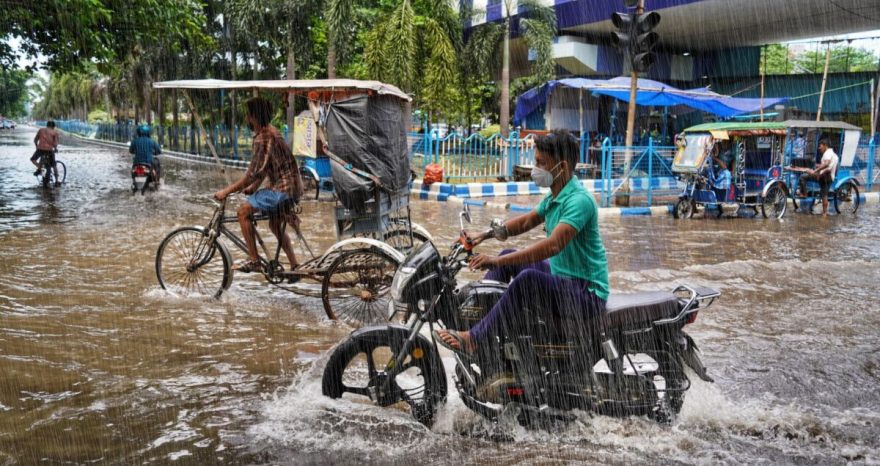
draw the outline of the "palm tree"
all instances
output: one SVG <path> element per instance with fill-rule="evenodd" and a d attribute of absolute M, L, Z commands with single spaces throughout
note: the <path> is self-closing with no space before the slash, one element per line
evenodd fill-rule
<path fill-rule="evenodd" d="M 553 7 L 544 5 L 537 0 L 518 0 L 518 11 L 514 11 L 513 0 L 504 0 L 502 12 L 504 16 L 503 24 L 491 23 L 477 27 L 473 33 L 466 47 L 466 60 L 475 64 L 475 69 L 470 71 L 480 74 L 492 73 L 498 62 L 490 58 L 497 55 L 500 47 L 500 73 L 501 77 L 499 106 L 500 110 L 499 117 L 502 135 L 507 136 L 508 132 L 510 116 L 510 55 L 511 23 L 513 15 L 520 13 L 520 23 L 524 38 L 530 49 L 536 51 L 536 58 L 530 81 L 538 83 L 551 79 L 555 76 L 555 63 L 552 54 L 552 43 L 556 33 L 556 16 Z"/>

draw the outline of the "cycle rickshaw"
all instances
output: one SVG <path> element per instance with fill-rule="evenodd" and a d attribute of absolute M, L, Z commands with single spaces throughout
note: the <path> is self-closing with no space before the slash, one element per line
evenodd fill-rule
<path fill-rule="evenodd" d="M 818 153 L 818 144 L 821 139 L 828 139 L 831 148 L 836 150 L 839 156 L 839 160 L 833 180 L 828 190 L 828 198 L 837 214 L 849 213 L 856 214 L 861 202 L 858 180 L 854 176 L 853 167 L 861 131 L 859 127 L 843 122 L 790 120 L 785 122 L 788 143 L 786 144 L 784 177 L 795 209 L 805 208 L 814 213 L 821 204 L 820 184 L 816 181 L 806 181 L 806 191 L 798 196 L 797 189 L 800 178 L 806 171 L 815 167 L 824 155 Z"/>
<path fill-rule="evenodd" d="M 283 228 L 290 227 L 295 234 L 299 257 L 310 257 L 292 270 L 285 270 L 279 261 L 280 243 L 272 254 L 256 230 L 258 247 L 267 257 L 260 257 L 263 275 L 270 283 L 298 294 L 321 298 L 328 318 L 364 323 L 387 319 L 388 294 L 395 271 L 409 249 L 431 239 L 430 233 L 410 220 L 409 197 L 411 178 L 406 132 L 410 98 L 396 87 L 373 81 L 329 80 L 230 81 L 196 80 L 154 83 L 154 87 L 161 89 L 250 89 L 269 90 L 304 99 L 317 126 L 319 145 L 330 162 L 336 199 L 334 223 L 338 242 L 318 257 L 314 255 L 301 233 L 297 217 L 299 205 L 290 203 L 282 209 Z M 174 292 L 193 293 L 218 297 L 231 286 L 233 274 L 231 253 L 222 238 L 246 252 L 244 241 L 225 226 L 238 223 L 236 216 L 225 214 L 226 202 L 221 202 L 206 226 L 184 227 L 171 232 L 160 244 L 156 260 L 157 277 L 162 288 Z M 268 218 L 260 213 L 251 220 L 255 223 Z"/>
<path fill-rule="evenodd" d="M 759 211 L 766 218 L 782 218 L 785 212 L 788 190 L 783 179 L 783 151 L 786 128 L 783 122 L 724 122 L 701 124 L 684 130 L 684 136 L 677 141 L 678 149 L 671 168 L 686 184 L 673 210 L 674 218 L 691 218 L 698 206 L 703 206 L 706 213 L 713 212 L 719 217 L 726 212 L 739 212 L 744 208 L 751 209 L 756 216 Z M 711 156 L 716 151 L 730 173 L 729 186 L 719 189 L 716 183 L 720 170 Z"/>

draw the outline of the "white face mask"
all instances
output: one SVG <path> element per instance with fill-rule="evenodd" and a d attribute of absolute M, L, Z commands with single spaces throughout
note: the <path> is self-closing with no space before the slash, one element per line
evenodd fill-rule
<path fill-rule="evenodd" d="M 537 186 L 542 188 L 546 188 L 550 187 L 555 180 L 558 175 L 555 176 L 549 171 L 536 166 L 532 168 L 531 174 L 531 178 Z M 562 163 L 560 162 L 550 170 L 552 170 L 558 167 Z"/>

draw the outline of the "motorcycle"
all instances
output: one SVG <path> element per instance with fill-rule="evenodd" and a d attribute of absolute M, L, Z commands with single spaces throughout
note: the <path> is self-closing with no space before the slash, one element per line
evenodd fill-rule
<path fill-rule="evenodd" d="M 698 346 L 682 329 L 695 321 L 699 311 L 711 305 L 720 293 L 712 289 L 682 285 L 673 290 L 610 295 L 604 315 L 590 319 L 561 320 L 549 312 L 530 313 L 523 308 L 525 325 L 494 338 L 473 355 L 454 352 L 454 384 L 467 408 L 494 422 L 510 411 L 521 425 L 530 426 L 574 420 L 574 409 L 616 416 L 647 416 L 659 422 L 670 422 L 680 410 L 690 383 L 683 366 L 688 365 L 701 380 L 713 382 L 700 360 Z M 460 215 L 461 236 L 445 257 L 428 241 L 411 252 L 398 269 L 392 283 L 389 319 L 402 314 L 407 325 L 392 323 L 359 328 L 333 350 L 322 377 L 322 394 L 334 399 L 345 396 L 364 397 L 380 407 L 399 406 L 425 425 L 431 425 L 438 405 L 446 400 L 447 388 L 445 370 L 434 340 L 420 333 L 425 324 L 438 325 L 451 330 L 468 330 L 484 317 L 507 289 L 507 284 L 483 279 L 457 287 L 456 274 L 468 265 L 473 249 L 464 233 L 464 220 L 471 221 L 467 208 Z M 503 222 L 496 220 L 489 235 L 503 238 Z"/>
<path fill-rule="evenodd" d="M 155 192 L 158 189 L 155 174 L 152 166 L 147 164 L 134 164 L 131 170 L 132 184 L 132 193 L 135 194 L 139 191 L 143 196 L 148 188 Z"/>

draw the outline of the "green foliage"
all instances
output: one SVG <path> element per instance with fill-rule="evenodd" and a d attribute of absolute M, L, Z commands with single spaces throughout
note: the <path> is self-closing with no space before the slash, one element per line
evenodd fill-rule
<path fill-rule="evenodd" d="M 791 52 L 789 48 L 781 44 L 770 44 L 762 49 L 761 67 L 764 72 L 769 75 L 778 74 L 823 73 L 826 55 L 826 49 L 804 51 L 798 54 Z M 848 46 L 836 46 L 831 48 L 831 56 L 829 64 L 829 73 L 843 72 L 877 71 L 880 58 L 870 50 Z"/>
<path fill-rule="evenodd" d="M 501 132 L 501 127 L 497 123 L 492 125 L 488 126 L 480 131 L 479 134 L 484 138 L 488 138 L 492 136 Z"/>
<path fill-rule="evenodd" d="M 25 103 L 28 99 L 28 89 L 27 84 L 30 74 L 26 71 L 18 69 L 4 70 L 0 70 L 0 115 L 8 117 L 19 117 L 25 115 Z"/>
<path fill-rule="evenodd" d="M 163 42 L 173 49 L 177 45 L 210 40 L 203 33 L 204 16 L 201 3 L 196 0 L 147 0 L 137 1 L 107 0 L 36 0 L 26 1 L 15 0 L 5 2 L 0 12 L 0 24 L 4 24 L 0 44 L 12 37 L 20 37 L 23 41 L 19 53 L 6 46 L 0 48 L 0 63 L 9 65 L 19 58 L 35 58 L 40 54 L 45 56 L 47 69 L 58 71 L 81 69 L 86 63 L 92 62 L 111 67 L 115 60 L 126 55 L 135 44 L 154 44 Z"/>
<path fill-rule="evenodd" d="M 878 61 L 880 57 L 876 56 L 870 50 L 848 46 L 839 46 L 831 48 L 831 56 L 829 66 L 829 72 L 845 72 L 874 71 L 878 70 Z M 823 73 L 826 54 L 826 50 L 809 50 L 800 54 L 794 59 L 795 65 L 798 71 L 809 73 Z"/>
<path fill-rule="evenodd" d="M 109 114 L 105 111 L 101 109 L 97 109 L 88 113 L 87 121 L 91 123 L 113 122 L 113 120 Z"/>
<path fill-rule="evenodd" d="M 765 46 L 762 50 L 762 56 L 760 65 L 763 73 L 770 75 L 787 74 L 791 74 L 795 68 L 793 60 L 794 54 L 789 51 L 788 47 L 781 44 L 772 44 Z"/>

